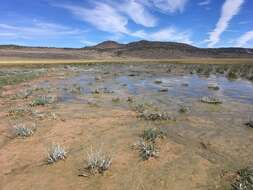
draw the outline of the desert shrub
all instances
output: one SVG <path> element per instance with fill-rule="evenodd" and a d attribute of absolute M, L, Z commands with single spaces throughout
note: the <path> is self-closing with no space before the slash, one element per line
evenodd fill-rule
<path fill-rule="evenodd" d="M 112 91 L 107 88 L 98 88 L 94 90 L 90 93 L 95 94 L 104 94 L 102 93 L 107 94 L 114 93 L 114 91 Z"/>
<path fill-rule="evenodd" d="M 87 153 L 87 158 L 86 163 L 87 161 L 87 166 L 85 168 L 88 172 L 91 175 L 95 175 L 99 173 L 101 174 L 105 172 L 105 171 L 109 169 L 112 163 L 112 159 L 111 156 L 102 152 L 101 149 L 96 151 L 91 148 L 90 152 Z"/>
<path fill-rule="evenodd" d="M 181 113 L 185 113 L 189 112 L 190 109 L 188 109 L 190 108 L 184 105 L 181 105 L 179 109 L 180 114 Z"/>
<path fill-rule="evenodd" d="M 153 105 L 149 103 L 145 103 L 147 102 L 143 103 L 135 103 L 131 105 L 132 109 L 137 112 L 142 113 L 146 110 L 147 110 L 153 107 Z"/>
<path fill-rule="evenodd" d="M 118 97 L 114 98 L 112 98 L 112 102 L 116 103 L 120 102 L 120 98 Z"/>
<path fill-rule="evenodd" d="M 32 135 L 33 135 L 34 132 L 33 131 L 31 128 L 27 128 L 24 124 L 19 124 L 14 126 L 15 130 L 16 136 L 23 137 L 28 137 Z"/>
<path fill-rule="evenodd" d="M 155 121 L 158 120 L 174 120 L 176 119 L 167 113 L 165 112 L 153 112 L 145 111 L 138 116 L 141 118 L 147 120 Z"/>
<path fill-rule="evenodd" d="M 252 190 L 253 188 L 253 168 L 246 168 L 241 170 L 240 170 L 237 172 L 238 176 L 234 183 L 233 182 L 232 186 L 231 190 Z"/>
<path fill-rule="evenodd" d="M 30 106 L 34 107 L 32 106 L 38 106 L 42 105 L 43 106 L 47 104 L 53 103 L 55 101 L 53 97 L 42 96 L 40 97 L 39 97 L 33 100 L 30 104 Z"/>
<path fill-rule="evenodd" d="M 16 107 L 18 108 L 11 108 L 8 112 L 8 116 L 16 117 L 19 116 L 24 116 L 24 115 L 32 113 L 32 110 L 30 108 L 24 107 L 25 108 L 21 107 Z"/>
<path fill-rule="evenodd" d="M 128 97 L 127 100 L 127 102 L 132 103 L 134 102 L 134 98 L 132 97 Z"/>
<path fill-rule="evenodd" d="M 53 144 L 51 148 L 48 151 L 48 156 L 47 160 L 48 164 L 51 164 L 56 162 L 60 160 L 64 160 L 66 157 L 67 152 L 65 150 L 63 147 L 57 144 Z"/>
<path fill-rule="evenodd" d="M 229 71 L 227 75 L 228 79 L 233 80 L 237 79 L 238 77 L 235 71 Z"/>
<path fill-rule="evenodd" d="M 150 129 L 146 129 L 144 130 L 142 135 L 141 136 L 145 141 L 149 141 L 156 142 L 154 141 L 158 138 L 163 138 L 165 135 L 166 137 L 166 135 L 165 131 L 161 130 L 162 129 L 152 128 L 148 128 Z"/>
<path fill-rule="evenodd" d="M 153 157 L 154 158 L 158 157 L 159 152 L 154 142 L 150 142 L 140 141 L 138 145 L 139 154 L 142 159 L 144 160 L 148 160 Z"/>
<path fill-rule="evenodd" d="M 73 87 L 71 87 L 70 91 L 71 93 L 80 94 L 82 89 L 81 90 L 81 86 L 77 84 L 74 84 Z"/>

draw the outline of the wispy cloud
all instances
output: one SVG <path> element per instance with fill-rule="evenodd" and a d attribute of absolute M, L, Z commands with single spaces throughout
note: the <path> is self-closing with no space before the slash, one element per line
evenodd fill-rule
<path fill-rule="evenodd" d="M 236 42 L 235 46 L 242 47 L 247 45 L 248 43 L 249 42 L 253 40 L 253 30 L 251 31 L 249 31 L 244 34 L 236 40 Z"/>
<path fill-rule="evenodd" d="M 127 27 L 129 19 L 130 19 L 137 24 L 147 27 L 152 27 L 156 26 L 157 20 L 147 9 L 144 5 L 140 3 L 135 0 L 131 0 L 125 1 L 121 2 L 122 3 L 116 2 L 106 1 L 104 2 L 94 1 L 90 8 L 84 7 L 79 5 L 69 4 L 57 4 L 53 6 L 55 6 L 63 8 L 69 11 L 73 14 L 79 19 L 89 23 L 97 28 L 97 29 L 111 33 L 119 33 L 128 34 L 129 32 Z"/>
<path fill-rule="evenodd" d="M 146 10 L 145 6 L 139 3 L 135 0 L 129 0 L 131 1 L 126 1 L 123 5 L 119 5 L 119 10 L 120 10 L 125 13 L 136 23 L 142 25 L 146 27 L 152 27 L 156 26 L 157 20 L 155 17 Z"/>
<path fill-rule="evenodd" d="M 220 41 L 220 37 L 223 32 L 227 29 L 232 18 L 239 13 L 241 7 L 244 2 L 244 0 L 226 0 L 224 4 L 223 5 L 221 15 L 217 23 L 215 28 L 209 35 L 209 39 L 205 40 L 208 42 L 208 47 L 212 47 Z"/>
<path fill-rule="evenodd" d="M 206 6 L 210 4 L 211 2 L 211 0 L 203 0 L 199 2 L 198 5 L 201 6 Z"/>
<path fill-rule="evenodd" d="M 6 36 L 13 39 L 13 38 L 18 39 L 43 39 L 56 38 L 68 35 L 77 35 L 82 33 L 84 31 L 82 31 L 78 29 L 72 29 L 72 28 L 57 24 L 53 23 L 43 22 L 39 22 L 35 21 L 28 25 L 18 25 L 10 24 L 0 23 L 0 37 L 2 37 Z"/>
<path fill-rule="evenodd" d="M 169 28 L 162 29 L 155 32 L 146 32 L 142 30 L 132 33 L 132 35 L 142 39 L 145 39 L 155 41 L 170 41 L 186 43 L 190 44 L 194 43 L 190 40 L 191 32 L 187 31 L 181 31 L 173 27 L 167 27 Z"/>
<path fill-rule="evenodd" d="M 151 4 L 157 8 L 164 12 L 172 13 L 179 12 L 183 12 L 188 1 L 189 0 L 149 0 L 150 4 Z"/>
<path fill-rule="evenodd" d="M 55 5 L 55 6 L 67 9 L 69 11 L 73 14 L 79 19 L 87 22 L 94 26 L 98 29 L 104 31 L 114 33 L 123 33 L 127 34 L 129 32 L 127 28 L 127 24 L 128 22 L 127 18 L 126 18 L 118 13 L 113 7 L 107 4 L 99 2 L 95 2 L 94 7 L 90 8 L 87 8 L 79 6 L 67 4 L 64 5 L 60 4 Z"/>

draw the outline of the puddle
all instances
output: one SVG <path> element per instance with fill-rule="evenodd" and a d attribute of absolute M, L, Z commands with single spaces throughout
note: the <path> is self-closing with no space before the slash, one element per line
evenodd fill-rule
<path fill-rule="evenodd" d="M 90 69 L 91 70 L 82 71 L 78 76 L 72 77 L 66 77 L 57 81 L 54 87 L 58 89 L 61 101 L 67 101 L 79 99 L 81 95 L 91 94 L 95 89 L 107 89 L 108 91 L 112 91 L 117 95 L 127 94 L 132 95 L 149 95 L 154 96 L 158 94 L 164 98 L 177 98 L 181 100 L 194 99 L 198 99 L 203 96 L 217 96 L 221 98 L 225 101 L 235 101 L 245 103 L 253 103 L 253 83 L 244 79 L 230 80 L 223 76 L 217 75 L 210 75 L 209 77 L 201 76 L 194 74 L 181 75 L 169 74 L 162 76 L 156 76 L 141 72 L 135 76 L 129 76 L 128 73 L 121 73 L 120 77 L 110 74 L 103 75 L 101 72 Z M 48 87 L 53 84 L 48 82 L 44 82 L 38 85 L 40 87 Z M 219 90 L 208 89 L 209 84 L 214 84 L 218 86 Z M 100 76 L 101 80 L 96 80 L 96 76 Z M 162 89 L 168 89 L 163 92 L 158 91 Z M 155 83 L 156 80 L 161 81 L 159 84 Z"/>

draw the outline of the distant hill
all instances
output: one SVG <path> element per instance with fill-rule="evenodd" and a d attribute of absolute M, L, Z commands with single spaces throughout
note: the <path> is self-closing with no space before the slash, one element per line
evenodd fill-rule
<path fill-rule="evenodd" d="M 131 58 L 154 59 L 164 59 L 187 58 L 253 58 L 253 49 L 243 48 L 200 48 L 190 45 L 183 43 L 170 42 L 148 41 L 143 40 L 141 41 L 133 42 L 126 44 L 121 44 L 117 42 L 113 41 L 106 41 L 93 46 L 81 48 L 59 48 L 37 47 L 31 47 L 11 45 L 4 45 L 0 46 L 0 57 L 7 58 L 27 58 L 50 59 L 93 59 L 116 58 Z"/>
<path fill-rule="evenodd" d="M 98 44 L 94 46 L 89 47 L 92 49 L 115 49 L 123 47 L 124 45 L 114 41 L 105 41 L 103 42 Z"/>

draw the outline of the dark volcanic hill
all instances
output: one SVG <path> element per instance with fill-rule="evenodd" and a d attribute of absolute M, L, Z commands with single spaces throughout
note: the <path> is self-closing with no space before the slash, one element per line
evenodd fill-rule
<path fill-rule="evenodd" d="M 93 49 L 115 49 L 123 47 L 124 45 L 114 41 L 105 41 L 103 42 L 98 44 L 89 48 Z"/>
<path fill-rule="evenodd" d="M 101 43 L 94 46 L 82 48 L 74 49 L 76 48 L 58 48 L 36 47 L 29 47 L 10 45 L 6 45 L 0 46 L 0 58 L 26 58 L 49 59 L 95 59 L 118 58 L 131 58 L 154 59 L 163 59 L 186 58 L 253 58 L 253 49 L 239 48 L 200 48 L 190 45 L 182 43 L 170 42 L 166 42 L 146 41 L 142 40 L 142 41 L 127 43 L 129 44 L 121 44 L 114 41 L 106 41 Z"/>

